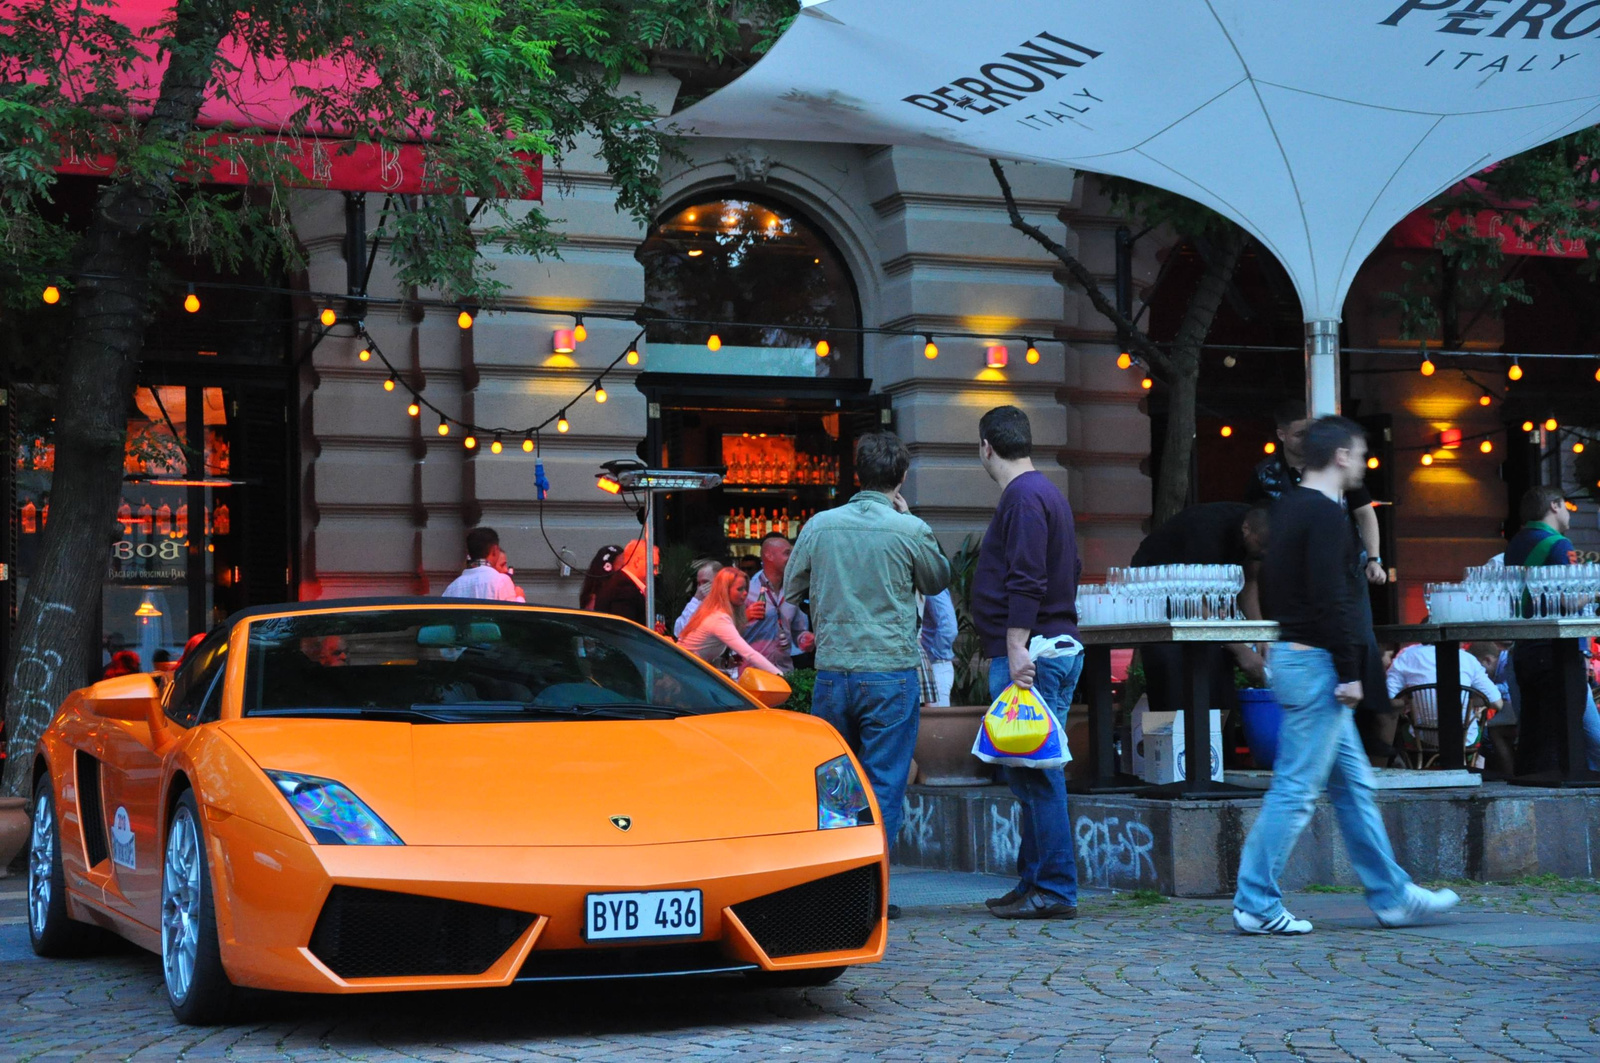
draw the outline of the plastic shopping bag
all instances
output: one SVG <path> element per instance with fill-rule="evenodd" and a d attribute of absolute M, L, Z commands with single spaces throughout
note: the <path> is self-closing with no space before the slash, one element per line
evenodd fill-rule
<path fill-rule="evenodd" d="M 1034 691 L 1010 684 L 993 702 L 983 719 L 971 752 L 978 759 L 993 764 L 1040 768 L 1059 768 L 1072 760 L 1061 723 L 1053 711 Z"/>

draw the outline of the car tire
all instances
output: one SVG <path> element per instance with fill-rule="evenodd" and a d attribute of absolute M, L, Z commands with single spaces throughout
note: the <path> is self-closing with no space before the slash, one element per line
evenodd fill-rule
<path fill-rule="evenodd" d="M 750 972 L 747 976 L 756 986 L 763 988 L 801 988 L 822 986 L 834 982 L 848 969 L 844 966 L 813 968 L 790 970 Z"/>
<path fill-rule="evenodd" d="M 185 791 L 175 804 L 163 852 L 160 925 L 162 969 L 169 1002 L 176 1018 L 187 1025 L 213 1025 L 226 1022 L 235 1014 L 241 994 L 227 976 L 221 960 L 208 856 L 197 803 L 192 791 Z"/>
<path fill-rule="evenodd" d="M 27 918 L 31 948 L 38 956 L 55 958 L 83 956 L 92 953 L 104 944 L 104 933 L 99 927 L 73 920 L 67 910 L 61 839 L 52 780 L 48 774 L 38 781 L 34 791 L 30 831 L 27 879 Z"/>

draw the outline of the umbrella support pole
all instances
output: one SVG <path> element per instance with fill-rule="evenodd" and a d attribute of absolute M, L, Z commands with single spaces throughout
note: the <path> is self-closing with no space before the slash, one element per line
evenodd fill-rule
<path fill-rule="evenodd" d="M 1305 351 L 1306 357 L 1307 409 L 1309 416 L 1316 417 L 1341 413 L 1340 374 L 1339 319 L 1316 319 L 1305 322 Z"/>

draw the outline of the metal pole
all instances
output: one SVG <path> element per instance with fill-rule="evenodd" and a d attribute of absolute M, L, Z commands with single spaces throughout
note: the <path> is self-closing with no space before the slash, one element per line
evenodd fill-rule
<path fill-rule="evenodd" d="M 1316 319 L 1305 322 L 1306 389 L 1307 414 L 1314 417 L 1337 414 L 1341 411 L 1339 351 L 1339 319 Z"/>
<path fill-rule="evenodd" d="M 655 583 L 653 514 L 655 491 L 646 487 L 645 494 L 646 501 L 644 526 L 645 530 L 646 577 L 646 626 L 655 631 L 656 600 Z"/>

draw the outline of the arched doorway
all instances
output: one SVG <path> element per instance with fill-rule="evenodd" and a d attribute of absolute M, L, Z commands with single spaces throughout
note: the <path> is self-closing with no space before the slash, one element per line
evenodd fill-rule
<path fill-rule="evenodd" d="M 729 191 L 702 193 L 666 209 L 636 253 L 645 273 L 646 305 L 661 316 L 647 322 L 646 359 L 637 384 L 649 402 L 649 432 L 640 455 L 652 465 L 722 471 L 725 484 L 713 491 L 669 494 L 657 505 L 657 541 L 663 544 L 660 606 L 670 625 L 689 592 L 688 561 L 710 556 L 754 570 L 764 538 L 776 534 L 792 539 L 810 516 L 845 500 L 852 494 L 854 441 L 862 432 L 884 423 L 882 402 L 862 376 L 861 311 L 857 289 L 845 260 L 820 226 L 789 205 Z"/>
<path fill-rule="evenodd" d="M 647 328 L 653 371 L 706 372 L 746 376 L 858 378 L 861 372 L 860 306 L 853 279 L 840 254 L 819 226 L 791 207 L 732 192 L 703 195 L 669 209 L 651 229 L 636 255 L 645 269 L 646 305 L 669 317 L 697 323 L 658 322 Z M 722 343 L 714 358 L 707 357 L 707 338 L 715 332 Z"/>

